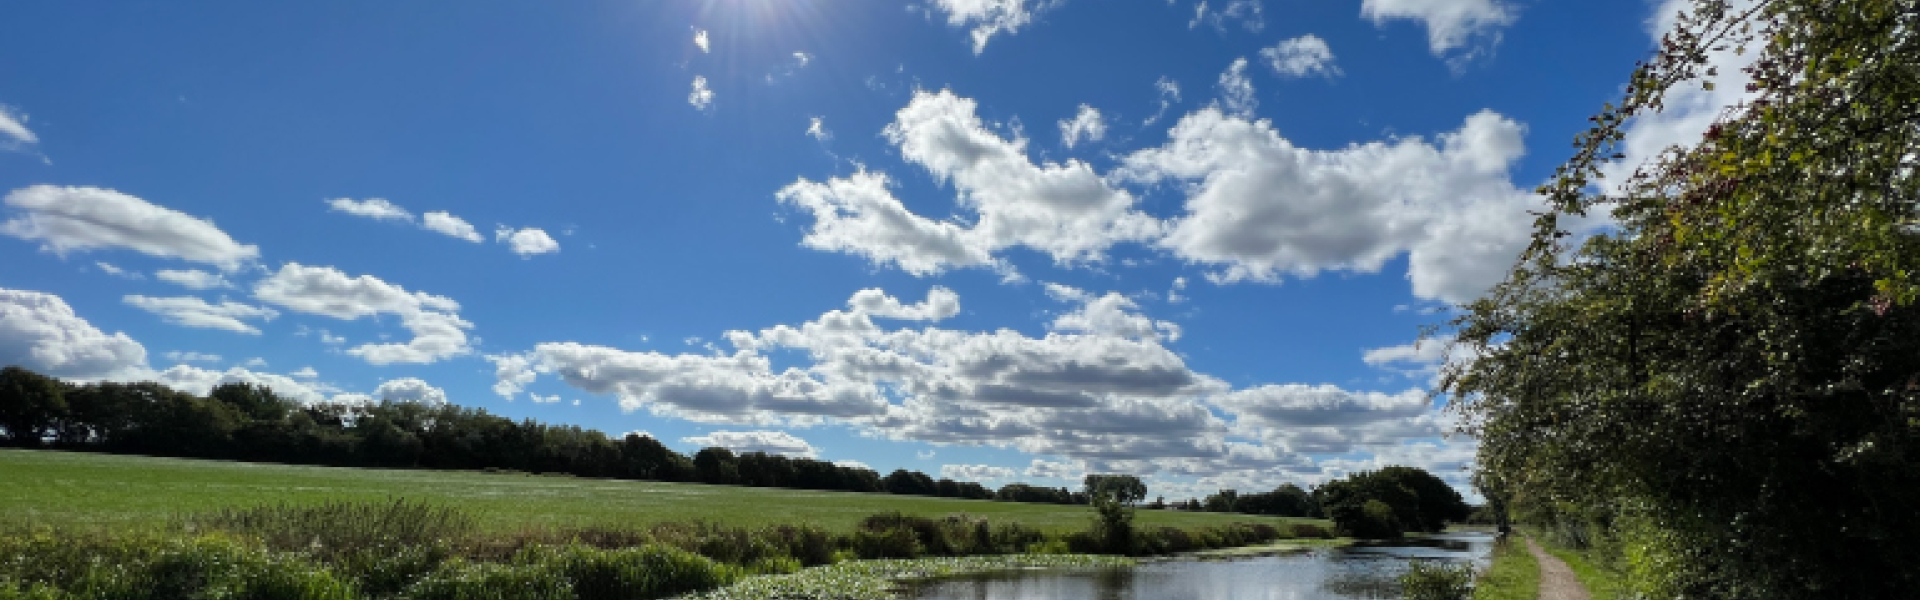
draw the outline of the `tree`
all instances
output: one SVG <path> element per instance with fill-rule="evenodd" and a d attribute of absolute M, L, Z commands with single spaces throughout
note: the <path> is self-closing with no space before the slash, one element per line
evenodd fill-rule
<path fill-rule="evenodd" d="M 693 464 L 696 476 L 701 482 L 716 484 L 733 484 L 739 482 L 739 475 L 736 456 L 728 449 L 719 447 L 708 447 L 697 452 L 693 458 Z"/>
<path fill-rule="evenodd" d="M 1131 523 L 1134 516 L 1133 505 L 1146 498 L 1147 488 L 1138 477 L 1130 475 L 1109 475 L 1089 474 L 1083 480 L 1085 493 L 1096 512 L 1095 535 L 1108 551 L 1130 552 L 1132 543 L 1132 532 Z"/>
<path fill-rule="evenodd" d="M 1479 463 L 1503 501 L 1524 516 L 1594 533 L 1591 541 L 1622 557 L 1635 592 L 1651 598 L 1898 598 L 1920 585 L 1920 458 L 1920 217 L 1920 6 L 1911 0 L 1698 0 L 1653 58 L 1633 73 L 1624 101 L 1603 111 L 1543 192 L 1549 200 L 1528 249 L 1505 282 L 1468 306 L 1451 331 L 1472 361 L 1452 361 L 1441 382 L 1480 440 Z M 1601 180 L 1634 117 L 1658 111 L 1671 93 L 1712 73 L 1710 57 L 1737 48 L 1754 56 L 1748 101 L 1727 111 L 1693 146 L 1663 153 L 1622 181 Z M 1562 230 L 1565 223 L 1604 211 L 1615 228 L 1583 241 Z"/>
<path fill-rule="evenodd" d="M 65 415 L 67 409 L 61 384 L 54 379 L 17 366 L 10 366 L 0 369 L 0 427 L 4 427 L 12 444 L 31 447 L 41 445 L 42 441 Z"/>

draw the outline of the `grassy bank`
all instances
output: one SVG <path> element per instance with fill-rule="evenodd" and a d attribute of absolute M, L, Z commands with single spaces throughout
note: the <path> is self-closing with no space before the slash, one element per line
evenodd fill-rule
<path fill-rule="evenodd" d="M 1066 553 L 1162 553 L 1269 543 L 1292 534 L 1269 525 L 1240 523 L 1220 527 L 1135 531 L 1129 543 L 1107 548 L 1104 537 L 1089 531 L 1052 535 L 1035 528 L 960 515 L 933 518 L 884 513 L 866 517 L 848 534 L 804 524 L 745 528 L 712 523 L 658 523 L 645 527 L 490 532 L 479 529 L 474 515 L 449 506 L 402 500 L 374 503 L 279 504 L 182 515 L 155 529 L 116 531 L 39 529 L 0 535 L 0 600 L 172 600 L 182 598 L 268 600 L 644 600 L 707 592 L 715 598 L 881 598 L 897 581 L 975 571 L 1044 566 L 1092 566 L 1126 564 L 1129 559 Z"/>
<path fill-rule="evenodd" d="M 1508 537 L 1497 543 L 1492 554 L 1492 561 L 1487 571 L 1475 579 L 1474 600 L 1533 600 L 1539 596 L 1540 573 L 1538 562 L 1516 537 Z"/>
<path fill-rule="evenodd" d="M 473 514 L 482 530 L 501 532 L 528 529 L 568 529 L 598 527 L 635 527 L 700 520 L 723 520 L 726 525 L 751 528 L 780 524 L 808 524 L 836 532 L 851 532 L 865 516 L 886 512 L 932 517 L 961 513 L 1058 533 L 1085 529 L 1092 515 L 1087 507 L 873 494 L 464 472 L 335 468 L 4 449 L 0 453 L 0 528 L 46 527 L 118 530 L 159 528 L 175 516 L 230 507 L 281 503 L 310 504 L 332 501 L 378 501 L 398 497 L 459 507 Z M 1329 526 L 1323 521 L 1227 514 L 1140 510 L 1136 527 L 1196 529 L 1238 522 L 1271 524 L 1283 528 L 1295 522 Z"/>

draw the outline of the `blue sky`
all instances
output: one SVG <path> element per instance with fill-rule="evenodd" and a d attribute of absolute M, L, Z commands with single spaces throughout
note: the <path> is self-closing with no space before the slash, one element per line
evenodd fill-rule
<path fill-rule="evenodd" d="M 713 443 L 985 481 L 1068 485 L 1087 471 L 1139 472 L 1169 497 L 1310 482 L 1384 464 L 1416 464 L 1460 482 L 1474 450 L 1426 395 L 1441 345 L 1413 345 L 1421 330 L 1498 279 L 1525 238 L 1533 195 L 1601 104 L 1614 99 L 1666 14 L 1681 4 L 1471 0 L 1055 0 L 654 0 L 635 2 L 11 3 L 0 14 L 0 360 L 78 380 L 153 379 L 198 393 L 221 381 L 257 381 L 304 400 L 423 399 L 619 433 L 643 430 L 684 451 Z M 1728 99 L 1699 92 L 1693 102 L 1635 124 L 1628 163 L 1687 135 Z"/>

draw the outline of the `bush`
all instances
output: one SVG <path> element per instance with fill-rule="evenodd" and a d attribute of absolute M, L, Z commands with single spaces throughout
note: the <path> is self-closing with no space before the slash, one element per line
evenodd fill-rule
<path fill-rule="evenodd" d="M 1405 600 L 1467 600 L 1472 594 L 1473 571 L 1470 566 L 1463 564 L 1449 564 L 1415 560 L 1400 578 Z"/>
<path fill-rule="evenodd" d="M 361 591 L 371 598 L 387 598 L 400 594 L 421 579 L 436 571 L 441 564 L 453 556 L 453 548 L 443 543 L 362 551 L 340 556 L 332 566 L 343 577 L 358 582 Z"/>
<path fill-rule="evenodd" d="M 1401 537 L 1403 533 L 1402 525 L 1389 505 L 1379 500 L 1368 500 L 1364 504 L 1336 506 L 1330 511 L 1338 532 L 1343 536 L 1371 539 L 1396 539 Z"/>
<path fill-rule="evenodd" d="M 863 529 L 855 532 L 853 539 L 854 550 L 860 558 L 868 559 L 891 558 L 917 558 L 924 552 L 924 548 L 912 530 L 905 528 L 895 528 L 882 531 Z"/>
<path fill-rule="evenodd" d="M 1290 525 L 1290 532 L 1293 538 L 1307 538 L 1330 539 L 1335 537 L 1334 533 L 1330 530 L 1319 525 L 1303 523 L 1295 523 Z"/>
<path fill-rule="evenodd" d="M 554 569 L 492 563 L 475 563 L 457 559 L 443 564 L 439 570 L 419 581 L 402 597 L 406 600 L 574 600 L 574 594 L 567 580 Z"/>
<path fill-rule="evenodd" d="M 668 597 L 688 592 L 710 589 L 730 583 L 739 576 L 737 568 L 716 563 L 709 558 L 669 546 L 653 545 L 617 550 L 603 550 L 576 544 L 563 547 L 530 549 L 515 559 L 515 563 L 536 570 L 553 571 L 565 579 L 577 600 L 639 600 Z"/>

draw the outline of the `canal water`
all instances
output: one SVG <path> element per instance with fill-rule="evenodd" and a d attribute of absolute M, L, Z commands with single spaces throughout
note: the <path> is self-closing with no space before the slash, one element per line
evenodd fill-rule
<path fill-rule="evenodd" d="M 1178 558 L 1152 561 L 1126 568 L 1091 570 L 1054 570 L 990 573 L 926 582 L 912 588 L 907 597 L 923 600 L 1300 600 L 1395 599 L 1401 597 L 1397 579 L 1413 561 L 1444 561 L 1484 566 L 1492 549 L 1493 535 L 1480 533 L 1456 533 L 1409 539 L 1389 544 L 1366 544 L 1346 548 L 1318 549 L 1293 554 L 1219 559 Z"/>

